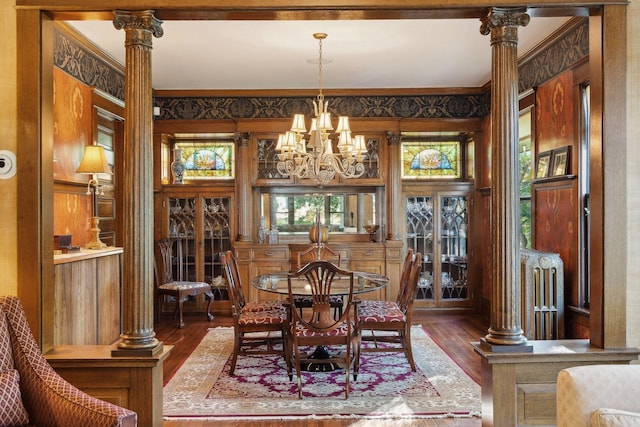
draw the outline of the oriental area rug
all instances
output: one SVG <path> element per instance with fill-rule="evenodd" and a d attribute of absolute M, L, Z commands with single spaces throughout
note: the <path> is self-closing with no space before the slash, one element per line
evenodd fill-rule
<path fill-rule="evenodd" d="M 330 372 L 302 372 L 303 400 L 298 400 L 296 376 L 289 382 L 284 359 L 276 355 L 239 356 L 234 376 L 229 376 L 229 362 L 233 346 L 233 328 L 212 328 L 164 388 L 163 399 L 163 415 L 165 420 L 199 419 L 203 420 L 256 419 L 298 419 L 324 417 L 344 417 L 386 419 L 465 417 L 480 417 L 480 387 L 418 326 L 412 326 L 412 346 L 418 371 L 413 373 L 403 353 L 361 353 L 360 372 L 356 381 L 351 378 L 349 399 L 344 398 L 345 374 L 343 369 Z"/>

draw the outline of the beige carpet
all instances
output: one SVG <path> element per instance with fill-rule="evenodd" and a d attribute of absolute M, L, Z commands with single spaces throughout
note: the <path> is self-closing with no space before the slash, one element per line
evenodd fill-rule
<path fill-rule="evenodd" d="M 228 375 L 228 362 L 232 351 L 233 335 L 232 328 L 212 328 L 197 348 L 164 388 L 164 420 L 197 419 L 201 420 L 248 419 L 281 419 L 313 417 L 349 417 L 387 419 L 460 417 L 480 417 L 480 387 L 417 325 L 412 330 L 413 349 L 418 371 L 413 373 L 401 353 L 363 353 L 358 381 L 351 381 L 350 399 L 344 399 L 345 371 L 303 373 L 303 400 L 297 399 L 297 380 L 289 381 L 283 359 L 276 356 L 239 357 L 234 377 Z"/>

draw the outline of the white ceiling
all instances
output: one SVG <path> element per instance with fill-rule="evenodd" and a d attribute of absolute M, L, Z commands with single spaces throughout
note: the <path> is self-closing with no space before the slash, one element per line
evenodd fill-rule
<path fill-rule="evenodd" d="M 152 85 L 155 90 L 180 89 L 318 89 L 318 42 L 312 34 L 321 31 L 329 35 L 323 42 L 323 85 L 324 89 L 367 88 L 433 88 L 478 87 L 488 82 L 491 74 L 491 57 L 490 36 L 480 35 L 480 21 L 476 19 L 425 19 L 408 20 L 238 21 L 165 21 L 162 25 L 164 36 L 153 39 L 152 64 Z M 111 21 L 67 21 L 78 31 L 121 64 L 125 62 L 124 31 L 114 29 Z M 569 17 L 532 17 L 528 26 L 519 28 L 518 56 L 524 55 L 567 21 Z"/>

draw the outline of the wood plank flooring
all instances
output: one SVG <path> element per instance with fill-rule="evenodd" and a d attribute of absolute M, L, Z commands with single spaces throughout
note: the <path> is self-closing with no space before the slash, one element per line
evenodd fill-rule
<path fill-rule="evenodd" d="M 420 324 L 439 345 L 476 381 L 480 383 L 480 358 L 473 350 L 469 342 L 477 341 L 486 334 L 489 324 L 489 320 L 475 315 L 457 314 L 435 314 L 415 311 L 413 315 L 413 324 Z M 167 345 L 175 345 L 164 365 L 164 383 L 166 384 L 207 333 L 208 328 L 218 326 L 232 326 L 231 317 L 217 314 L 213 322 L 208 322 L 204 315 L 185 315 L 186 326 L 182 329 L 176 329 L 174 320 L 167 316 L 155 325 L 156 337 Z M 269 427 L 284 426 L 336 427 L 355 425 L 362 427 L 374 426 L 389 427 L 419 426 L 430 427 L 478 427 L 482 424 L 479 419 L 395 420 L 386 422 L 378 420 L 320 420 L 297 422 L 277 420 L 273 421 L 249 421 L 245 420 L 212 422 L 199 420 L 181 421 L 165 421 L 163 427 L 182 427 L 243 426 Z"/>

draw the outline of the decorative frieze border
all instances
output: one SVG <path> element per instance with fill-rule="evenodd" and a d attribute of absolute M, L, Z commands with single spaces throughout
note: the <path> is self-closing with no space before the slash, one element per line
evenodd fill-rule
<path fill-rule="evenodd" d="M 123 72 L 114 67 L 79 42 L 75 39 L 71 37 L 58 27 L 54 27 L 54 65 L 88 86 L 96 88 L 120 100 L 124 100 L 125 77 Z"/>
<path fill-rule="evenodd" d="M 440 95 L 394 96 L 328 96 L 330 111 L 335 115 L 341 114 L 352 117 L 375 118 L 478 118 L 488 115 L 489 99 L 487 94 L 459 95 Z M 199 120 L 277 118 L 289 118 L 296 112 L 301 112 L 311 116 L 313 111 L 312 97 L 216 97 L 210 96 L 164 97 L 154 97 L 154 106 L 160 107 L 160 116 L 156 119 L 167 120 Z"/>
<path fill-rule="evenodd" d="M 522 93 L 529 89 L 536 87 L 567 70 L 583 59 L 588 58 L 589 54 L 589 29 L 588 20 L 585 18 L 577 25 L 570 29 L 519 67 L 519 92 Z"/>

